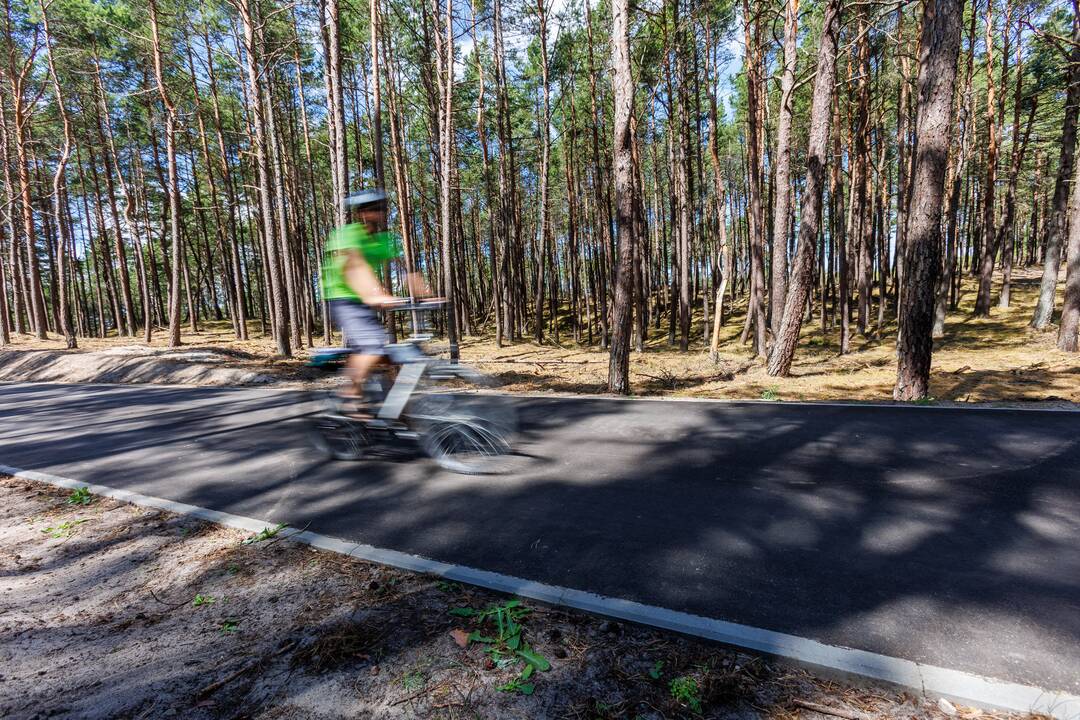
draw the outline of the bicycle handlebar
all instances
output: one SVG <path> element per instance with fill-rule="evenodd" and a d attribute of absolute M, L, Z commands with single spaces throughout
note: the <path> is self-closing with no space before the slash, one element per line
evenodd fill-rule
<path fill-rule="evenodd" d="M 386 311 L 397 312 L 416 311 L 420 312 L 424 311 L 431 312 L 445 307 L 447 303 L 444 298 L 431 298 L 419 300 L 412 297 L 401 298 L 396 302 L 381 305 L 378 309 Z"/>

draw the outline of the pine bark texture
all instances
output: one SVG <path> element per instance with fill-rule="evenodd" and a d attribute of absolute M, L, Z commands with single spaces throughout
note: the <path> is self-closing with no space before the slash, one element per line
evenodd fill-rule
<path fill-rule="evenodd" d="M 634 218 L 635 180 L 632 155 L 633 138 L 631 120 L 634 107 L 634 84 L 631 70 L 629 24 L 630 0 L 612 0 L 612 64 L 614 71 L 613 81 L 615 104 L 614 127 L 614 173 L 618 261 L 609 361 L 608 392 L 624 394 L 629 392 L 629 358 L 632 326 L 634 254 L 637 243 Z"/>
<path fill-rule="evenodd" d="M 824 189 L 830 131 L 831 109 L 835 83 L 837 38 L 841 0 L 831 0 L 825 7 L 811 107 L 811 122 L 807 155 L 807 175 L 802 197 L 798 244 L 792 270 L 791 284 L 766 370 L 770 376 L 785 376 L 789 373 L 797 345 L 814 271 L 813 264 L 822 215 L 822 195 Z"/>
<path fill-rule="evenodd" d="M 948 157 L 953 98 L 963 16 L 964 0 L 929 0 L 925 6 L 919 61 L 913 173 L 902 290 L 900 297 L 897 380 L 893 395 L 896 400 L 909 401 L 928 397 L 933 342 L 932 337 L 934 285 L 938 270 L 945 174 Z"/>

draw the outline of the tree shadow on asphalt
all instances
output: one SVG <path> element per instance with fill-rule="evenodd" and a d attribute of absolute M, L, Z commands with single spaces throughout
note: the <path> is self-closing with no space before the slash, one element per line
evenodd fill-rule
<path fill-rule="evenodd" d="M 1076 692 L 1080 620 L 1080 558 L 1076 552 L 1079 453 L 1071 415 L 904 407 L 883 413 L 876 408 L 633 402 L 544 398 L 522 401 L 521 447 L 537 459 L 521 477 L 465 478 L 444 474 L 431 463 L 325 462 L 308 450 L 284 395 L 231 396 L 229 390 L 199 389 L 208 407 L 170 410 L 167 426 L 159 426 L 160 405 L 189 404 L 191 391 L 140 388 L 123 408 L 137 417 L 116 428 L 107 421 L 115 403 L 91 393 L 71 407 L 81 417 L 99 419 L 90 436 L 71 429 L 49 439 L 26 441 L 36 462 L 26 469 L 50 471 L 49 457 L 79 470 L 79 479 L 309 529 L 324 534 L 464 565 L 911 659 Z M 63 397 L 63 388 L 25 390 L 37 404 Z M 0 461 L 20 465 L 0 449 Z"/>

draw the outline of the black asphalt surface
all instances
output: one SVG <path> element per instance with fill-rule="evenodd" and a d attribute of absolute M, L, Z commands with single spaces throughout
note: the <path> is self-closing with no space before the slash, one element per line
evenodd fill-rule
<path fill-rule="evenodd" d="M 1068 412 L 547 398 L 515 399 L 523 419 L 521 472 L 510 477 L 463 477 L 442 472 L 426 459 L 393 459 L 348 463 L 323 461 L 305 444 L 302 393 L 261 389 L 17 384 L 0 386 L 0 464 L 121 488 L 449 562 L 793 634 L 824 642 L 1080 694 L 1080 415 Z"/>

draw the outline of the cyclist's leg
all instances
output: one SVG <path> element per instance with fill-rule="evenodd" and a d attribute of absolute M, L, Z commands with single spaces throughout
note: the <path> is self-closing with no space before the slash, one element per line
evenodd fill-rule
<path fill-rule="evenodd" d="M 357 399 L 362 399 L 364 382 L 376 366 L 385 360 L 386 332 L 372 309 L 358 301 L 346 300 L 332 300 L 331 305 L 331 314 L 343 332 L 346 345 L 352 352 L 346 366 L 346 370 L 352 382 L 352 396 Z"/>

